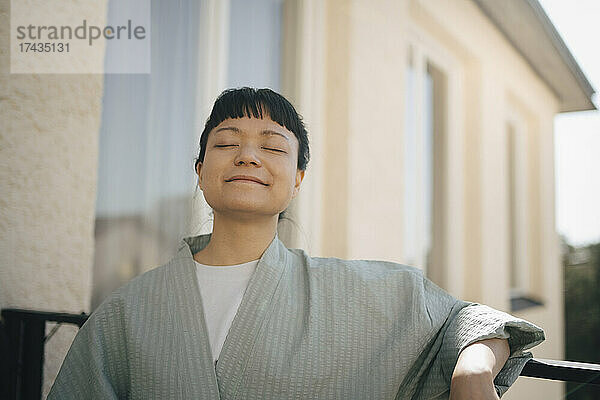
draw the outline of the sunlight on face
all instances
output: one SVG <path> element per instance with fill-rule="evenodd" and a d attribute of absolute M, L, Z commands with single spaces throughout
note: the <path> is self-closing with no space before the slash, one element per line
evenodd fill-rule
<path fill-rule="evenodd" d="M 208 138 L 203 163 L 198 164 L 199 185 L 207 202 L 213 209 L 215 213 L 238 215 L 275 216 L 285 209 L 298 192 L 304 173 L 297 169 L 298 141 L 293 133 L 265 116 L 263 119 L 251 118 L 226 119 L 211 131 Z"/>

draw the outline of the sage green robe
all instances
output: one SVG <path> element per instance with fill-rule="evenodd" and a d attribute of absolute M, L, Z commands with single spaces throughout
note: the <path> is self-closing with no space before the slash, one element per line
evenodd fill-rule
<path fill-rule="evenodd" d="M 542 329 L 526 321 L 482 305 L 457 300 L 425 278 L 418 269 L 391 262 L 310 257 L 302 250 L 286 248 L 276 235 L 262 256 L 250 280 L 215 367 L 203 314 L 203 307 L 192 255 L 208 244 L 209 234 L 184 239 L 175 257 L 167 264 L 140 275 L 113 293 L 95 310 L 76 336 L 50 392 L 48 399 L 336 399 L 448 399 L 450 379 L 460 351 L 469 344 L 487 338 L 508 338 L 512 355 L 494 381 L 500 395 L 515 381 L 531 353 L 522 352 L 545 340 Z"/>

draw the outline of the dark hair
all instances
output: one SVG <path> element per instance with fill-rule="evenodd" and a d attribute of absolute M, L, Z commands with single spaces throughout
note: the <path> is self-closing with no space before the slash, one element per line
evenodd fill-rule
<path fill-rule="evenodd" d="M 205 154 L 208 137 L 211 131 L 222 122 L 229 118 L 239 118 L 246 117 L 263 118 L 263 113 L 267 113 L 270 118 L 281 126 L 287 129 L 295 135 L 299 143 L 297 168 L 305 171 L 310 157 L 307 131 L 301 117 L 290 102 L 281 95 L 268 88 L 258 89 L 247 87 L 243 87 L 224 90 L 217 98 L 200 138 L 200 149 L 199 154 L 195 161 L 195 168 L 199 162 L 203 162 Z"/>

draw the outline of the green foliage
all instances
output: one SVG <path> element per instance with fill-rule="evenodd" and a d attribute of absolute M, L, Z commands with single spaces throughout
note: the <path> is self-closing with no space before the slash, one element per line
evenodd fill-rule
<path fill-rule="evenodd" d="M 565 246 L 566 251 L 563 259 L 565 291 L 565 312 L 566 360 L 600 364 L 600 243 L 578 248 L 570 246 Z M 567 398 L 575 400 L 595 400 L 600 399 L 600 386 L 567 383 Z"/>

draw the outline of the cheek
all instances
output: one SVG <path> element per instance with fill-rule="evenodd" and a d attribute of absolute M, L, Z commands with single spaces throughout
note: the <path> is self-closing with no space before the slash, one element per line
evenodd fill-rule
<path fill-rule="evenodd" d="M 292 196 L 295 184 L 296 174 L 296 165 L 290 165 L 281 169 L 281 180 L 285 182 L 285 186 L 287 195 Z"/>
<path fill-rule="evenodd" d="M 218 157 L 214 157 L 208 154 L 205 156 L 204 165 L 202 169 L 202 180 L 208 182 L 212 182 L 219 179 L 219 174 L 223 169 L 219 162 L 220 161 Z"/>
<path fill-rule="evenodd" d="M 209 182 L 213 182 L 215 179 L 216 171 L 212 168 L 212 164 L 211 167 L 207 168 L 206 167 L 203 171 L 202 177 L 204 181 Z"/>

